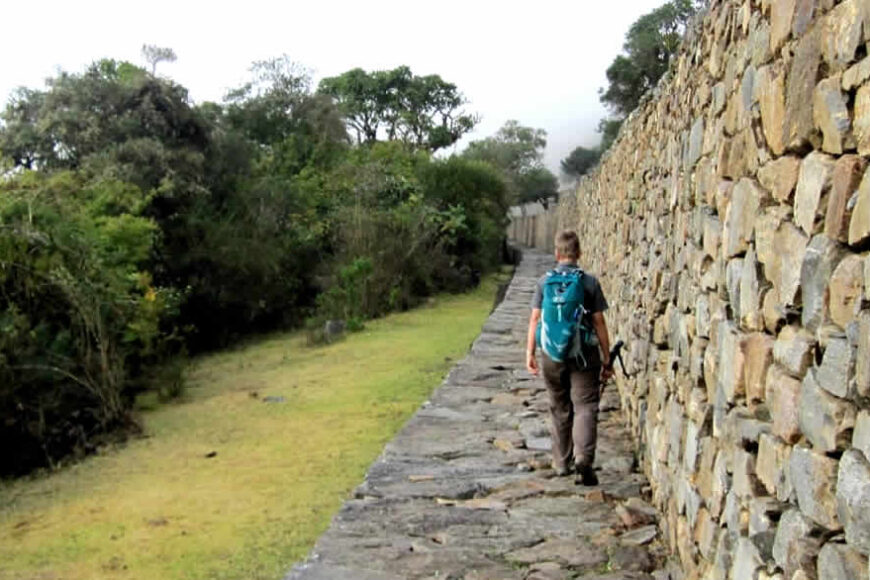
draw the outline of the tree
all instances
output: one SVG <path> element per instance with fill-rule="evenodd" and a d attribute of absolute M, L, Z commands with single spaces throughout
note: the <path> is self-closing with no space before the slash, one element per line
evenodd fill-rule
<path fill-rule="evenodd" d="M 520 173 L 515 181 L 518 192 L 518 201 L 521 203 L 526 203 L 544 200 L 545 202 L 551 198 L 558 197 L 558 179 L 550 170 L 545 167 L 538 165 Z"/>
<path fill-rule="evenodd" d="M 5 126 L 0 127 L 0 151 L 20 167 L 53 170 L 86 168 L 95 172 L 107 171 L 148 191 L 162 184 L 165 177 L 172 176 L 175 181 L 199 173 L 202 153 L 208 142 L 208 129 L 189 104 L 187 91 L 180 85 L 148 75 L 146 71 L 127 62 L 101 60 L 90 65 L 83 74 L 62 73 L 47 81 L 47 90 L 20 90 L 0 115 Z"/>
<path fill-rule="evenodd" d="M 226 98 L 226 121 L 232 129 L 244 135 L 260 150 L 264 159 L 268 159 L 271 168 L 289 174 L 299 173 L 309 162 L 325 162 L 349 144 L 347 132 L 339 111 L 327 96 L 311 92 L 311 73 L 285 55 L 279 58 L 255 62 L 251 68 L 253 80 L 230 92 Z"/>
<path fill-rule="evenodd" d="M 596 148 L 590 149 L 578 146 L 564 159 L 560 163 L 561 170 L 570 177 L 577 178 L 585 174 L 589 171 L 598 163 L 601 153 L 600 149 Z"/>
<path fill-rule="evenodd" d="M 455 85 L 447 82 L 437 75 L 415 76 L 406 65 L 391 70 L 367 72 L 358 67 L 335 77 L 328 77 L 321 81 L 318 91 L 335 99 L 358 143 L 374 143 L 383 134 L 388 141 L 398 139 L 416 148 L 434 151 L 452 145 L 477 124 L 479 118 L 461 109 L 467 102 Z"/>
<path fill-rule="evenodd" d="M 601 91 L 601 101 L 615 113 L 621 116 L 626 116 L 636 107 L 644 93 L 655 85 L 659 79 L 667 70 L 670 59 L 678 50 L 682 32 L 695 12 L 695 6 L 692 0 L 671 0 L 653 11 L 640 17 L 628 30 L 623 48 L 626 54 L 617 56 L 606 72 L 609 84 L 607 89 Z"/>
<path fill-rule="evenodd" d="M 603 136 L 600 144 L 599 149 L 602 154 L 609 149 L 617 137 L 624 120 L 623 118 L 606 118 L 600 120 L 597 130 Z"/>
<path fill-rule="evenodd" d="M 517 120 L 509 120 L 498 130 L 494 136 L 470 143 L 463 155 L 467 158 L 486 162 L 501 171 L 507 183 L 514 201 L 521 203 L 558 196 L 558 180 L 542 163 L 543 152 L 547 143 L 545 130 L 520 125 Z"/>
<path fill-rule="evenodd" d="M 173 49 L 159 46 L 143 44 L 141 51 L 144 58 L 151 66 L 151 73 L 153 76 L 156 72 L 156 67 L 159 62 L 174 62 L 178 59 Z"/>
<path fill-rule="evenodd" d="M 622 121 L 637 107 L 643 95 L 655 85 L 668 69 L 670 59 L 677 53 L 683 32 L 696 11 L 699 2 L 695 0 L 671 0 L 635 21 L 627 32 L 623 46 L 624 54 L 616 56 L 606 71 L 608 86 L 599 90 L 600 100 L 612 113 L 611 118 L 602 120 L 598 129 L 602 134 L 601 152 L 606 151 L 615 139 Z"/>
<path fill-rule="evenodd" d="M 505 171 L 516 174 L 541 163 L 542 155 L 547 143 L 545 130 L 522 126 L 515 120 L 509 120 L 498 130 L 494 136 L 470 143 L 464 154 L 468 157 L 485 161 Z"/>

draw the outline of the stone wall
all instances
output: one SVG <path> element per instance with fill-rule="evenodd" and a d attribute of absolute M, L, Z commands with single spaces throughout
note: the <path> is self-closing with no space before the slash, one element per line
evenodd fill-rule
<path fill-rule="evenodd" d="M 558 225 L 580 231 L 584 266 L 600 276 L 612 306 L 607 318 L 613 334 L 627 340 L 630 379 L 620 381 L 621 398 L 653 487 L 654 501 L 664 514 L 664 533 L 689 578 L 867 579 L 870 548 L 870 127 L 870 0 L 715 0 L 687 37 L 673 71 L 630 118 L 602 165 L 552 212 Z M 523 230 L 522 216 L 514 216 L 514 232 Z"/>
<path fill-rule="evenodd" d="M 524 205 L 511 208 L 510 216 L 511 220 L 508 229 L 508 237 L 512 240 L 530 247 L 535 247 L 547 251 L 554 251 L 554 238 L 557 230 L 559 215 L 554 209 L 545 207 L 539 203 L 530 203 Z"/>

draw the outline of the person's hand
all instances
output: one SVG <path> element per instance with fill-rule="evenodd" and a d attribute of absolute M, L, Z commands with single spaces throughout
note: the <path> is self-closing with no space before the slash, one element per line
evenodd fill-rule
<path fill-rule="evenodd" d="M 526 367 L 529 373 L 533 375 L 537 376 L 539 372 L 537 361 L 534 352 L 527 352 L 526 357 Z"/>
<path fill-rule="evenodd" d="M 601 382 L 605 382 L 614 376 L 614 370 L 612 364 L 603 364 L 601 371 Z"/>

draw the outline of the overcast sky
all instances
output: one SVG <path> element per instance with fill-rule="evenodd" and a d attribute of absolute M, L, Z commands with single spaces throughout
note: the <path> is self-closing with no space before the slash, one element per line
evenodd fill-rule
<path fill-rule="evenodd" d="M 144 64 L 139 50 L 144 43 L 174 48 L 178 62 L 159 65 L 158 71 L 187 87 L 194 101 L 220 100 L 227 90 L 246 81 L 249 63 L 285 54 L 314 71 L 315 79 L 338 74 L 352 68 L 385 69 L 407 64 L 415 74 L 438 74 L 457 85 L 470 102 L 467 108 L 483 117 L 470 139 L 490 136 L 509 118 L 548 132 L 547 165 L 558 174 L 558 162 L 577 145 L 592 146 L 598 144 L 597 121 L 606 113 L 598 101 L 597 89 L 605 84 L 605 69 L 620 50 L 626 30 L 634 20 L 665 1 L 653 0 L 483 2 L 475 0 L 441 0 L 434 2 L 379 0 L 276 2 L 253 0 L 238 2 L 171 0 L 129 1 L 35 0 L 4 3 L 0 52 L 0 95 L 4 100 L 16 86 L 42 87 L 44 79 L 60 69 L 79 72 L 91 61 L 107 57 Z"/>

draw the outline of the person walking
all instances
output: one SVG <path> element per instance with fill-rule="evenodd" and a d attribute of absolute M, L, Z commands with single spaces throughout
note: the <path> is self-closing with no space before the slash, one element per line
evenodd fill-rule
<path fill-rule="evenodd" d="M 601 383 L 613 375 L 608 329 L 603 314 L 608 305 L 597 279 L 579 268 L 580 246 L 577 232 L 563 229 L 555 237 L 556 267 L 538 280 L 532 300 L 527 339 L 526 366 L 530 373 L 537 376 L 541 370 L 549 394 L 552 444 L 552 465 L 558 476 L 576 473 L 575 483 L 590 486 L 599 484 L 593 467 L 597 437 L 597 419 Z M 542 346 L 542 362 L 540 370 L 536 357 L 536 346 Z"/>

